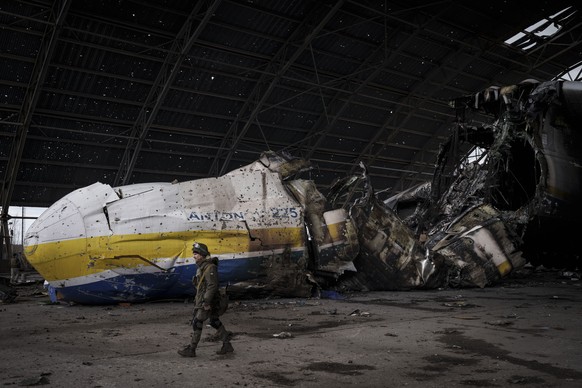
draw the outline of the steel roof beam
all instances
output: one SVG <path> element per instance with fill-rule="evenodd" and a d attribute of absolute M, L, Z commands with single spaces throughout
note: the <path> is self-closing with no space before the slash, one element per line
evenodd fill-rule
<path fill-rule="evenodd" d="M 316 132 L 317 139 L 314 142 L 312 137 L 308 137 L 308 142 L 313 143 L 307 153 L 306 158 L 309 159 L 311 158 L 316 149 L 318 149 L 328 134 L 335 126 L 339 118 L 348 107 L 353 103 L 353 99 L 360 93 L 361 89 L 365 87 L 373 81 L 383 70 L 383 64 L 387 63 L 392 56 L 397 55 L 399 50 L 395 50 L 391 51 L 389 57 L 387 51 L 386 44 L 389 39 L 387 36 L 385 39 L 362 64 L 360 68 L 367 68 L 369 63 L 373 62 L 379 54 L 383 54 L 385 58 L 381 58 L 381 64 L 376 66 L 376 68 L 362 82 L 357 85 L 356 89 L 351 92 L 348 99 L 344 100 L 340 108 L 335 112 L 335 116 L 331 122 L 328 121 L 324 128 Z M 327 112 L 325 117 L 322 115 L 312 129 L 312 131 L 324 124 L 323 120 L 327 118 Z M 357 163 L 357 159 L 352 162 Z M 316 65 L 314 61 L 314 67 Z"/>
<path fill-rule="evenodd" d="M 17 122 L 23 124 L 18 126 L 15 138 L 12 142 L 9 159 L 1 189 L 1 218 L 4 219 L 8 216 L 8 212 L 26 140 L 27 134 L 32 122 L 34 110 L 41 92 L 41 89 L 64 22 L 70 5 L 70 0 L 56 0 L 49 16 L 51 23 L 47 24 L 46 30 L 39 49 L 36 62 L 32 71 L 31 78 L 20 109 Z"/>
<path fill-rule="evenodd" d="M 196 2 L 196 5 L 173 42 L 170 54 L 166 58 L 135 122 L 131 130 L 130 139 L 121 161 L 119 170 L 115 179 L 115 186 L 124 185 L 128 183 L 130 179 L 143 143 L 152 124 L 183 62 L 195 41 L 196 41 L 222 0 L 214 0 L 207 6 L 203 17 L 195 28 L 194 27 L 203 6 L 203 2 Z"/>
<path fill-rule="evenodd" d="M 29 84 L 24 97 L 17 121 L 23 124 L 16 127 L 16 135 L 12 141 L 4 179 L 1 183 L 0 192 L 0 234 L 4 238 L 0 239 L 0 243 L 6 246 L 6 253 L 11 257 L 12 246 L 8 222 L 10 205 L 19 170 L 28 130 L 32 121 L 33 112 L 39 97 L 41 88 L 63 24 L 70 4 L 69 0 L 56 0 L 48 16 L 51 22 L 47 25 L 38 53 Z M 4 249 L 0 247 L 0 254 Z"/>
<path fill-rule="evenodd" d="M 297 29 L 291 34 L 286 42 L 273 57 L 272 61 L 269 63 L 268 68 L 274 68 L 278 62 L 286 62 L 278 69 L 274 69 L 275 76 L 269 81 L 264 75 L 258 80 L 253 91 L 250 94 L 245 104 L 239 112 L 234 120 L 222 142 L 208 174 L 216 176 L 221 175 L 226 171 L 234 153 L 236 152 L 241 140 L 245 135 L 252 123 L 254 123 L 263 106 L 273 90 L 280 80 L 283 74 L 285 74 L 296 60 L 318 35 L 323 28 L 338 11 L 344 3 L 344 0 L 339 0 L 323 17 L 319 22 L 311 31 L 306 34 L 304 30 L 310 22 L 314 22 L 318 15 L 313 10 Z M 302 42 L 301 46 L 295 50 L 293 54 L 287 59 L 285 58 L 290 47 L 289 43 L 297 40 Z M 249 118 L 239 131 L 239 119 L 248 115 Z M 255 99 L 258 100 L 252 109 L 251 107 Z"/>
<path fill-rule="evenodd" d="M 367 166 L 372 166 L 378 154 L 384 150 L 389 140 L 385 141 L 383 146 L 374 156 L 372 153 L 373 148 L 381 137 L 385 130 L 392 127 L 393 123 L 403 109 L 403 105 L 398 105 L 394 112 L 390 115 L 384 123 L 378 130 L 373 138 L 368 143 L 353 162 L 350 169 L 350 174 L 354 173 L 360 161 L 367 159 L 366 162 Z M 428 20 L 421 24 L 415 24 L 418 26 L 413 33 L 408 36 L 407 40 L 399 46 L 403 49 L 406 47 L 408 42 L 412 41 L 413 39 L 424 31 L 423 25 L 426 25 L 432 21 L 438 19 L 439 15 L 446 12 L 448 8 L 442 7 L 439 13 L 435 14 Z M 393 139 L 399 131 L 398 128 L 395 128 L 390 131 L 389 139 Z M 439 68 L 434 68 L 431 73 L 435 73 L 439 71 Z M 413 92 L 412 90 L 407 98 L 409 99 Z M 395 55 L 396 53 L 392 51 L 391 55 Z M 402 126 L 406 123 L 403 123 L 398 126 Z M 414 105 L 414 109 L 419 108 Z"/>

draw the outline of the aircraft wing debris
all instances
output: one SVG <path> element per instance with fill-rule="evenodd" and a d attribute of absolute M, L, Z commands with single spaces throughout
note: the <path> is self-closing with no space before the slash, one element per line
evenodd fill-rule
<path fill-rule="evenodd" d="M 434 260 L 440 261 L 440 257 L 427 257 L 422 246 L 413 233 L 392 210 L 385 205 L 375 196 L 367 175 L 363 173 L 358 179 L 349 178 L 336 183 L 332 189 L 332 197 L 338 202 L 356 192 L 360 195 L 357 199 L 345 201 L 343 205 L 348 207 L 350 216 L 353 221 L 358 232 L 358 237 L 360 241 L 360 254 L 355 258 L 354 263 L 357 272 L 346 273 L 340 280 L 339 287 L 345 290 L 390 290 L 409 289 L 434 286 L 432 282 L 438 276 L 430 276 L 434 265 Z"/>

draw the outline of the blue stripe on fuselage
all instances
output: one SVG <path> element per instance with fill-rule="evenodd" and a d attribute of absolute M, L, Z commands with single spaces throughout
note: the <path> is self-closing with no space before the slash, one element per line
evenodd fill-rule
<path fill-rule="evenodd" d="M 72 302 L 83 304 L 113 304 L 123 302 L 143 302 L 154 299 L 187 297 L 195 295 L 195 290 L 191 280 L 196 275 L 197 266 L 193 264 L 177 267 L 165 272 L 150 273 L 130 275 L 121 275 L 78 286 L 62 287 L 55 287 L 59 301 Z M 264 257 L 221 260 L 218 267 L 220 283 L 224 285 L 256 278 L 265 269 L 261 269 Z"/>

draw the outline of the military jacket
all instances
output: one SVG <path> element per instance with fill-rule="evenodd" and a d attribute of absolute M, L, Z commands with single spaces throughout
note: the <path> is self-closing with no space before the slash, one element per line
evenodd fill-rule
<path fill-rule="evenodd" d="M 195 279 L 196 293 L 195 300 L 196 308 L 202 308 L 204 303 L 210 305 L 212 309 L 217 308 L 219 303 L 219 295 L 218 291 L 219 287 L 218 270 L 218 258 L 214 257 L 208 257 L 203 259 L 198 268 Z"/>

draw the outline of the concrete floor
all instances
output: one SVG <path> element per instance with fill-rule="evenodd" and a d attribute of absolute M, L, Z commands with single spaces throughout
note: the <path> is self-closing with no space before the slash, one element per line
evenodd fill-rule
<path fill-rule="evenodd" d="M 206 327 L 197 358 L 181 358 L 175 351 L 189 341 L 192 304 L 181 301 L 109 306 L 73 306 L 49 303 L 48 297 L 22 286 L 16 303 L 0 305 L 0 384 L 20 386 L 43 384 L 59 387 L 182 387 L 186 386 L 309 387 L 355 386 L 360 387 L 504 387 L 513 386 L 542 387 L 582 387 L 582 283 L 555 271 L 542 272 L 536 271 L 522 278 L 508 280 L 499 286 L 483 289 L 454 289 L 406 292 L 379 292 L 344 295 L 344 299 L 284 299 L 235 301 L 222 320 L 234 334 L 235 353 L 225 356 L 215 355 L 220 344 L 210 341 L 211 328 Z"/>

